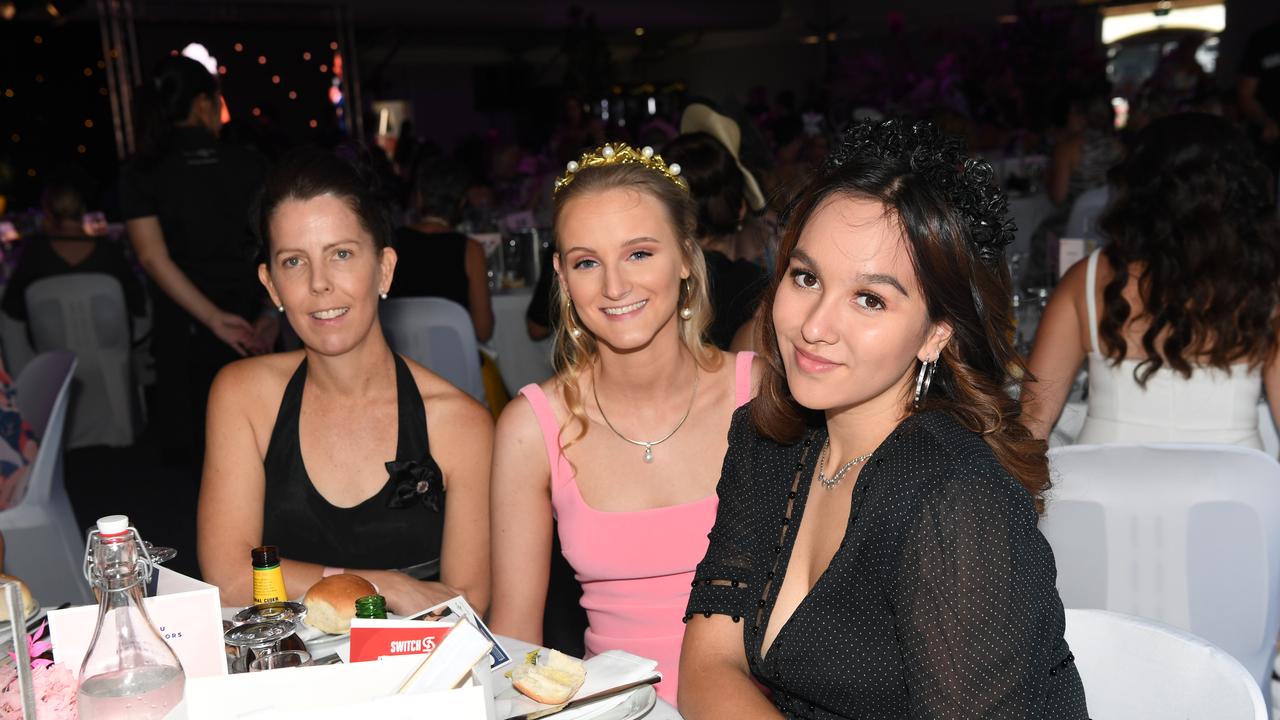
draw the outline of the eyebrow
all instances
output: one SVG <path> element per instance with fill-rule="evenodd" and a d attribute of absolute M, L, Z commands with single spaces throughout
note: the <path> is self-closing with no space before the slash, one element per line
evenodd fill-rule
<path fill-rule="evenodd" d="M 906 298 L 911 296 L 900 281 L 894 275 L 882 273 L 862 273 L 857 276 L 857 281 L 869 284 L 879 284 L 891 286 Z M 815 267 L 819 264 L 803 251 L 797 248 L 792 250 L 792 258 L 803 264 Z"/>
<path fill-rule="evenodd" d="M 654 242 L 661 242 L 655 238 L 648 236 L 639 236 L 623 242 L 622 247 L 624 248 L 639 244 Z M 591 252 L 595 252 L 594 248 L 590 248 L 583 246 L 575 246 L 563 251 L 566 255 L 576 251 Z"/>
<path fill-rule="evenodd" d="M 346 244 L 358 242 L 356 239 L 344 239 L 333 242 L 327 244 L 322 247 L 322 252 L 326 252 L 338 246 Z M 303 251 L 292 248 L 281 248 L 274 253 L 274 257 L 278 257 L 283 254 Z"/>

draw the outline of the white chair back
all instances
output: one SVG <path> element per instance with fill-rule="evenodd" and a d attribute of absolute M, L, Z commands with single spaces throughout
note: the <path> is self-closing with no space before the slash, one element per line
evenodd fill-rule
<path fill-rule="evenodd" d="M 1101 240 L 1102 237 L 1097 225 L 1098 220 L 1107 204 L 1109 196 L 1109 189 L 1104 185 L 1084 192 L 1074 200 L 1065 229 L 1063 237 Z"/>
<path fill-rule="evenodd" d="M 45 605 L 54 605 L 69 601 L 78 604 L 95 602 L 82 575 L 84 545 L 65 486 L 63 474 L 63 440 L 72 380 L 78 360 L 70 351 L 55 351 L 42 354 L 31 360 L 16 381 L 18 409 L 36 433 L 39 444 L 36 458 L 28 472 L 26 492 L 17 504 L 0 512 L 0 529 L 6 540 L 5 571 L 25 580 L 38 601 Z"/>
<path fill-rule="evenodd" d="M 1106 609 L 1152 619 L 1195 633 L 1237 658 L 1263 687 L 1267 687 L 1280 619 L 1280 464 L 1260 451 L 1232 446 L 1188 444 L 1146 444 L 1142 445 L 1076 445 L 1049 451 L 1052 483 L 1040 529 L 1053 548 L 1058 572 L 1058 588 L 1065 607 Z"/>
<path fill-rule="evenodd" d="M 72 350 L 79 359 L 76 385 L 71 405 L 67 444 L 71 448 L 93 445 L 127 446 L 132 444 L 135 435 L 136 391 L 132 369 L 129 321 L 122 289 L 118 281 L 108 275 L 84 273 L 55 276 L 34 282 L 26 290 L 28 317 L 35 348 L 39 353 L 54 350 Z"/>
<path fill-rule="evenodd" d="M 1067 609 L 1065 635 L 1081 677 L 1090 717 L 1094 720 L 1131 720 L 1135 718 L 1176 718 L 1188 720 L 1267 720 L 1264 696 L 1248 670 L 1234 657 L 1193 634 L 1137 617 L 1101 610 Z"/>
<path fill-rule="evenodd" d="M 484 404 L 485 398 L 479 352 L 471 317 L 462 306 L 445 298 L 425 297 L 391 299 L 382 303 L 380 314 L 383 330 L 392 349 L 412 359 L 436 373 L 452 384 Z"/>

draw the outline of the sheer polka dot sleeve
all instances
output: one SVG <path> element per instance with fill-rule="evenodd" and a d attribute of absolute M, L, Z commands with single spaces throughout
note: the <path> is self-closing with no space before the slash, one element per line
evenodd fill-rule
<path fill-rule="evenodd" d="M 740 407 L 734 414 L 729 433 L 728 446 L 717 491 L 719 502 L 715 523 L 709 535 L 709 547 L 703 560 L 696 568 L 685 619 L 695 614 L 723 614 L 739 619 L 745 615 L 753 593 L 758 597 L 759 589 L 754 589 L 755 561 L 753 554 L 753 534 L 758 531 L 758 512 L 751 501 L 751 458 L 756 437 L 749 418 L 748 406 Z"/>
<path fill-rule="evenodd" d="M 1036 607 L 1037 602 L 1057 601 L 1051 564 L 1042 562 L 1047 547 L 1036 529 L 1036 515 L 1028 495 L 1013 478 L 986 463 L 957 462 L 972 473 L 964 478 L 943 477 L 924 486 L 917 516 L 905 529 L 897 579 L 890 588 L 897 635 L 900 639 L 912 718 L 976 717 L 989 718 L 1024 718 L 1037 716 L 1052 661 L 1035 655 L 1040 644 L 1033 619 L 1052 609 Z"/>

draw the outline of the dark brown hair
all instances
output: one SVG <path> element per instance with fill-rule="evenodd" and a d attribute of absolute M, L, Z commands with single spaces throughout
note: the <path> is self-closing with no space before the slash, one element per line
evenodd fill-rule
<path fill-rule="evenodd" d="M 689 184 L 691 193 L 697 204 L 697 224 L 695 235 L 699 238 L 719 237 L 734 234 L 740 227 L 744 197 L 744 177 L 733 156 L 719 140 L 704 131 L 680 135 L 665 146 L 663 156 L 667 161 L 679 163 L 682 169 L 681 175 Z"/>
<path fill-rule="evenodd" d="M 769 291 L 764 297 L 758 341 L 768 368 L 750 412 L 757 432 L 778 442 L 795 443 L 807 427 L 821 422 L 821 416 L 799 405 L 790 394 L 772 317 L 774 298 L 801 234 L 814 212 L 828 199 L 843 196 L 868 199 L 881 203 L 889 217 L 899 226 L 922 291 L 930 321 L 948 323 L 954 333 L 940 356 L 931 386 L 919 410 L 942 410 L 985 440 L 1003 467 L 1025 487 L 1040 512 L 1049 483 L 1045 441 L 1035 440 L 1020 420 L 1021 406 L 1007 392 L 1015 368 L 1026 371 L 1023 361 L 1013 348 L 1009 278 L 999 250 L 1003 243 L 1005 202 L 990 184 L 990 166 L 960 157 L 954 140 L 942 137 L 927 123 L 908 128 L 895 121 L 879 124 L 864 123 L 849 131 L 824 170 L 811 180 L 790 207 Z M 910 398 L 904 398 L 904 413 L 917 412 Z"/>
<path fill-rule="evenodd" d="M 1133 371 L 1140 386 L 1165 365 L 1189 378 L 1195 362 L 1223 369 L 1240 360 L 1258 367 L 1275 355 L 1280 322 L 1280 241 L 1271 176 L 1244 135 L 1225 120 L 1208 114 L 1186 113 L 1157 120 L 1139 134 L 1128 158 L 1109 172 L 1112 201 L 1098 223 L 1109 243 L 1103 251 L 1115 274 L 1104 289 L 1097 350 L 1117 364 L 1128 354 L 1123 329 L 1132 318 L 1151 320 L 1140 341 L 1146 357 Z M 1136 318 L 1122 293 L 1129 279 L 1131 263 L 1142 267 L 1138 282 L 1143 314 Z"/>

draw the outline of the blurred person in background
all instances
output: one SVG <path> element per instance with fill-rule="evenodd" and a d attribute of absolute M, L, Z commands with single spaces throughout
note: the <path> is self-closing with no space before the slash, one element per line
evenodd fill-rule
<path fill-rule="evenodd" d="M 730 151 L 716 138 L 705 132 L 691 132 L 678 137 L 664 148 L 662 155 L 665 161 L 679 163 L 697 207 L 697 223 L 695 234 L 706 264 L 713 320 L 707 330 L 709 339 L 722 350 L 728 350 L 736 332 L 754 315 L 767 281 L 763 267 L 744 258 L 739 245 L 760 244 L 760 234 L 746 228 L 750 208 L 744 196 L 744 175 Z"/>
<path fill-rule="evenodd" d="M 1156 120 L 1137 135 L 1129 156 L 1111 172 L 1111 202 L 1098 223 L 1107 244 L 1070 268 L 1056 289 L 1041 319 L 1028 365 L 1030 376 L 1021 394 L 1025 420 L 1037 438 L 1049 439 L 1082 363 L 1088 362 L 1088 411 L 1077 443 L 1206 442 L 1261 448 L 1257 406 L 1264 389 L 1274 414 L 1280 410 L 1280 365 L 1276 362 L 1280 336 L 1280 250 L 1274 193 L 1267 172 L 1245 135 L 1224 119 L 1206 114 L 1185 113 Z"/>
<path fill-rule="evenodd" d="M 396 230 L 394 244 L 399 257 L 397 273 L 388 293 L 390 297 L 440 297 L 454 301 L 469 311 L 478 341 L 485 342 L 492 337 L 495 320 L 489 291 L 485 253 L 480 243 L 455 230 L 460 219 L 467 179 L 459 166 L 439 157 L 423 160 L 417 169 L 410 201 L 418 217 L 416 222 Z"/>
<path fill-rule="evenodd" d="M 144 290 L 119 245 L 110 239 L 89 234 L 85 228 L 86 201 L 82 181 L 77 181 L 70 171 L 51 179 L 45 184 L 41 197 L 43 218 L 40 232 L 25 239 L 23 252 L 13 273 L 5 287 L 2 304 L 5 313 L 19 322 L 27 322 L 26 290 L 33 283 L 44 278 L 73 273 L 98 273 L 111 276 L 120 283 L 129 314 L 140 318 L 146 311 Z"/>
<path fill-rule="evenodd" d="M 164 57 L 143 87 L 139 105 L 144 130 L 138 154 L 124 167 L 120 181 L 120 204 L 135 255 L 152 282 L 153 320 L 152 346 L 157 378 L 157 407 L 154 415 L 166 461 L 185 462 L 202 453 L 206 402 L 213 378 L 224 365 L 238 357 L 265 352 L 273 346 L 279 326 L 257 281 L 254 262 L 255 244 L 249 221 L 249 208 L 267 167 L 264 159 L 255 152 L 220 141 L 221 105 L 218 81 L 199 62 L 180 56 Z"/>

